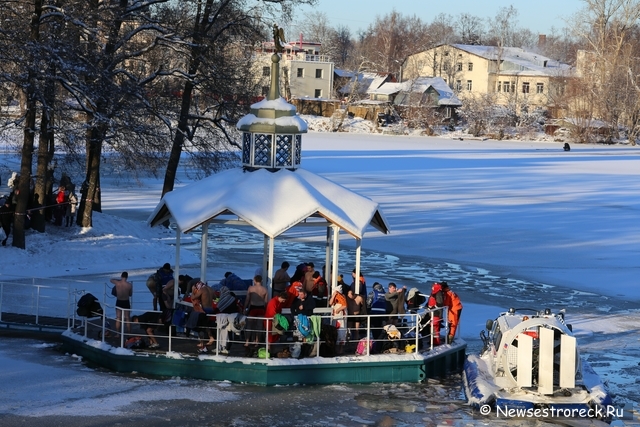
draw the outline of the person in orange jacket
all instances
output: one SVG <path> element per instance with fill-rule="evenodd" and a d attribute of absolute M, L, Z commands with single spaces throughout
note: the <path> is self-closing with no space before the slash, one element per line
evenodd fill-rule
<path fill-rule="evenodd" d="M 444 293 L 444 305 L 448 307 L 448 313 L 449 331 L 447 339 L 447 344 L 452 342 L 459 324 L 461 312 L 463 307 L 459 297 L 455 292 L 451 290 L 447 282 L 442 282 L 442 290 Z"/>

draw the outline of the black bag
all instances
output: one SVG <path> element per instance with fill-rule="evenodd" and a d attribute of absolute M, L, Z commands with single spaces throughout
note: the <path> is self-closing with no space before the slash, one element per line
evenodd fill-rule
<path fill-rule="evenodd" d="M 97 316 L 102 315 L 103 311 L 101 306 L 97 298 L 90 293 L 86 293 L 80 298 L 77 303 L 77 314 L 82 317 Z"/>

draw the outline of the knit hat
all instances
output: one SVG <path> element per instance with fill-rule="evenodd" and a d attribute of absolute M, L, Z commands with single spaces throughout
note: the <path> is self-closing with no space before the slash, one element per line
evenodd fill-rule
<path fill-rule="evenodd" d="M 169 263 L 165 263 L 162 268 L 167 270 L 171 270 L 171 267 Z"/>

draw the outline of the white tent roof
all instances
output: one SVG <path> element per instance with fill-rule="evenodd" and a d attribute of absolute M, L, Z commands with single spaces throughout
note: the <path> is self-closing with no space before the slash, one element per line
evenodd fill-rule
<path fill-rule="evenodd" d="M 182 232 L 187 232 L 222 215 L 235 215 L 268 236 L 275 237 L 310 217 L 322 217 L 357 238 L 362 238 L 367 226 L 371 225 L 383 233 L 389 233 L 389 228 L 376 203 L 333 182 L 303 169 L 292 171 L 285 169 L 273 172 L 262 169 L 249 172 L 239 168 L 224 171 L 165 194 L 147 221 L 152 227 L 173 217 Z"/>

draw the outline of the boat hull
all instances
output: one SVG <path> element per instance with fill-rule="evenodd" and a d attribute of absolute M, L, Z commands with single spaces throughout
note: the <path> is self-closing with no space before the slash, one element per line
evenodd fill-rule
<path fill-rule="evenodd" d="M 76 354 L 97 365 L 117 372 L 132 373 L 165 377 L 179 377 L 264 385 L 323 384 L 352 383 L 350 384 L 383 383 L 416 383 L 432 377 L 443 377 L 452 372 L 459 372 L 465 355 L 466 343 L 462 342 L 440 349 L 433 356 L 423 356 L 419 354 L 373 356 L 369 360 L 356 355 L 329 358 L 281 359 L 263 359 L 217 356 L 204 356 L 190 357 L 179 354 L 140 354 L 107 346 L 103 347 L 100 342 L 68 333 L 62 335 L 63 349 L 67 352 Z"/>

